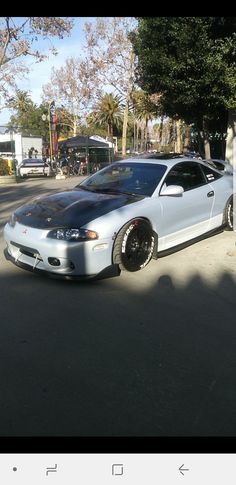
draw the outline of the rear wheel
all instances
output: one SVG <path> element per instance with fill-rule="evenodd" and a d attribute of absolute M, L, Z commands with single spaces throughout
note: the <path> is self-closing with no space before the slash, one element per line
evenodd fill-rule
<path fill-rule="evenodd" d="M 130 272 L 134 272 L 142 269 L 148 264 L 152 257 L 154 249 L 154 235 L 151 227 L 149 223 L 142 219 L 134 219 L 125 225 L 118 234 L 114 244 L 113 255 L 113 262 L 119 264 L 121 270 L 125 270 Z"/>
<path fill-rule="evenodd" d="M 233 204 L 233 195 L 228 201 L 225 208 L 224 217 L 225 229 L 229 231 L 232 231 L 233 229 L 233 211 L 234 213 Z"/>

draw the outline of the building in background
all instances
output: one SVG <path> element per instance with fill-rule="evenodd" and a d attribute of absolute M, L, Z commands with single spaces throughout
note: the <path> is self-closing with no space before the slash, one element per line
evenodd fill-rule
<path fill-rule="evenodd" d="M 0 133 L 0 157 L 8 159 L 16 159 L 19 165 L 24 158 L 42 158 L 42 151 L 43 141 L 41 136 L 24 136 L 20 133 L 16 133 L 13 129 L 8 128 Z"/>

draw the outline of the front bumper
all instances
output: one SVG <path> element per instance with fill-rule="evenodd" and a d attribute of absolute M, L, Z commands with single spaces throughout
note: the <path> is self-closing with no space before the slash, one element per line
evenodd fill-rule
<path fill-rule="evenodd" d="M 107 267 L 97 274 L 93 275 L 68 275 L 56 273 L 51 272 L 40 269 L 19 261 L 20 260 L 16 261 L 14 257 L 10 255 L 7 248 L 5 248 L 4 251 L 5 258 L 10 261 L 17 266 L 25 270 L 36 273 L 45 275 L 50 278 L 57 279 L 72 280 L 81 281 L 90 280 L 94 280 L 112 277 L 119 276 L 121 272 L 118 265 L 114 264 Z"/>
<path fill-rule="evenodd" d="M 48 230 L 35 229 L 21 224 L 17 222 L 14 227 L 7 224 L 4 229 L 4 236 L 7 246 L 5 253 L 5 257 L 17 266 L 34 272 L 47 274 L 49 276 L 68 279 L 75 279 L 94 278 L 103 272 L 114 273 L 114 276 L 119 273 L 117 265 L 112 265 L 112 251 L 113 241 L 108 239 L 80 242 L 69 242 L 47 238 Z"/>

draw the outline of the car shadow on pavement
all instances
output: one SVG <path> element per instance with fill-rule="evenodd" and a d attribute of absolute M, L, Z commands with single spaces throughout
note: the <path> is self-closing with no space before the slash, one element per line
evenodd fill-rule
<path fill-rule="evenodd" d="M 0 400 L 0 437 L 26 436 L 129 437 L 236 436 L 236 321 L 235 282 L 230 274 L 224 272 L 215 284 L 206 283 L 197 273 L 184 285 L 178 285 L 170 274 L 161 275 L 153 285 L 142 286 L 142 272 L 130 276 L 84 283 L 52 280 L 31 274 L 12 267 L 7 274 L 0 272 L 1 309 L 0 372 L 1 389 Z"/>

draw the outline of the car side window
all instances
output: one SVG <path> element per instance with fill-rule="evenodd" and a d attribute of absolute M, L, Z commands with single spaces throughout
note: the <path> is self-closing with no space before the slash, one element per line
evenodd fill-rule
<path fill-rule="evenodd" d="M 206 181 L 203 173 L 199 165 L 199 163 L 195 162 L 187 162 L 183 163 L 179 163 L 174 166 L 170 171 L 167 176 L 164 182 L 167 186 L 170 185 L 179 185 L 183 187 L 184 191 L 190 190 L 206 184 Z"/>
<path fill-rule="evenodd" d="M 201 165 L 201 167 L 203 171 L 207 181 L 207 183 L 213 182 L 213 181 L 218 179 L 222 177 L 223 175 L 218 173 L 211 168 L 212 167 L 206 167 L 208 166 Z"/>

